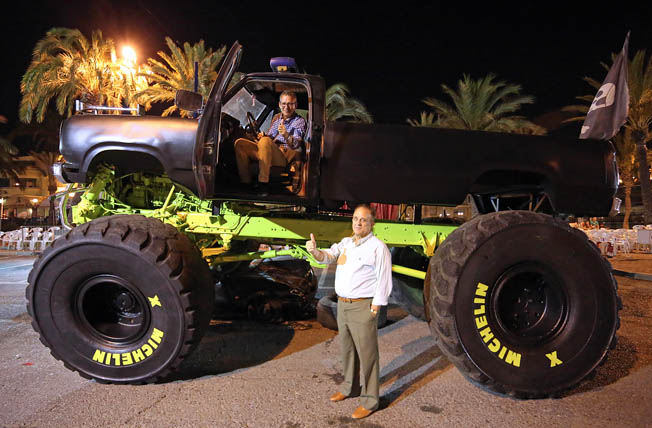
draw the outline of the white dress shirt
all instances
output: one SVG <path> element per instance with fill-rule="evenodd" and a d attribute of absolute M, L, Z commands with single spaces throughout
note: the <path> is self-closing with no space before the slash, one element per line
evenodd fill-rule
<path fill-rule="evenodd" d="M 371 233 L 355 242 L 351 237 L 344 238 L 341 242 L 334 244 L 327 250 L 322 250 L 326 257 L 325 262 L 330 264 L 336 261 L 338 265 L 336 270 L 335 287 L 336 294 L 341 297 L 352 298 L 373 298 L 372 304 L 378 306 L 387 305 L 389 296 L 392 290 L 391 255 L 386 245 Z"/>

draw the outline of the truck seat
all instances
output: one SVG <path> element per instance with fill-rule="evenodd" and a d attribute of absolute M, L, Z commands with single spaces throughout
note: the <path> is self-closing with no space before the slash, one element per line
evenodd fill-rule
<path fill-rule="evenodd" d="M 275 193 L 279 191 L 283 188 L 293 194 L 297 194 L 301 189 L 302 176 L 303 156 L 302 156 L 289 162 L 285 167 L 277 166 L 272 166 L 270 169 L 270 184 L 272 187 L 272 192 Z M 258 161 L 250 161 L 250 171 L 255 180 L 258 174 Z"/>

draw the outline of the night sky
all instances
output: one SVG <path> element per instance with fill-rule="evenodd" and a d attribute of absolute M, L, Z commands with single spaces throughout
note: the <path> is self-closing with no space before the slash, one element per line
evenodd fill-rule
<path fill-rule="evenodd" d="M 316 2 L 302 1 L 265 3 L 236 1 L 167 2 L 87 0 L 82 2 L 41 2 L 25 1 L 14 3 L 18 10 L 4 15 L 1 38 L 3 57 L 0 112 L 11 120 L 0 132 L 4 133 L 16 122 L 20 78 L 28 66 L 34 44 L 51 28 L 56 26 L 79 28 L 89 39 L 92 29 L 100 29 L 119 44 L 128 43 L 136 48 L 140 62 L 166 48 L 163 37 L 169 36 L 180 43 L 204 39 L 208 46 L 217 47 L 239 41 L 245 47 L 240 72 L 269 71 L 269 58 L 275 56 L 294 56 L 302 70 L 325 77 L 327 86 L 341 81 L 350 87 L 354 96 L 364 102 L 378 122 L 405 124 L 406 117 L 416 118 L 425 107 L 419 100 L 428 96 L 446 99 L 439 87 L 443 83 L 453 87 L 464 72 L 478 78 L 492 72 L 502 80 L 523 85 L 523 93 L 536 96 L 536 104 L 527 107 L 524 112 L 530 119 L 574 102 L 574 96 L 593 91 L 580 77 L 587 75 L 602 79 L 606 73 L 599 65 L 600 61 L 610 62 L 610 54 L 621 49 L 627 30 L 631 30 L 630 57 L 639 49 L 652 49 L 652 6 L 629 6 L 624 2 L 612 2 L 611 10 L 600 9 L 596 3 L 586 3 L 590 10 L 581 10 L 566 3 L 536 2 L 546 6 L 530 6 L 528 1 L 517 6 L 496 6 L 490 1 L 479 7 L 466 2 L 392 2 L 392 8 L 381 7 L 375 2 Z"/>

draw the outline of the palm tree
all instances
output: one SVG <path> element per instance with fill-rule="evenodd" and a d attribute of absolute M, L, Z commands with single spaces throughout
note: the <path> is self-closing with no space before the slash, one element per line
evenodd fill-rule
<path fill-rule="evenodd" d="M 34 160 L 35 166 L 43 176 L 47 178 L 48 182 L 48 194 L 51 195 L 55 193 L 57 189 L 57 183 L 52 171 L 52 165 L 59 160 L 61 156 L 58 150 L 59 136 L 59 127 L 62 118 L 55 113 L 50 112 L 43 123 L 36 125 L 32 123 L 19 125 L 10 135 L 14 139 L 21 137 L 29 137 L 33 142 L 33 149 L 29 153 Z"/>
<path fill-rule="evenodd" d="M 32 149 L 37 152 L 46 151 L 58 153 L 59 145 L 59 131 L 61 123 L 64 117 L 58 114 L 54 109 L 50 108 L 45 114 L 43 122 L 39 123 L 34 122 L 28 123 L 20 123 L 8 134 L 7 138 L 14 144 L 20 139 L 27 139 L 31 140 L 31 145 Z"/>
<path fill-rule="evenodd" d="M 343 119 L 347 121 L 369 123 L 373 122 L 372 116 L 363 103 L 356 99 L 351 97 L 349 88 L 344 83 L 337 83 L 328 88 L 325 95 L 326 111 L 326 116 L 329 120 L 334 121 Z"/>
<path fill-rule="evenodd" d="M 140 73 L 149 81 L 150 85 L 136 94 L 136 98 L 148 108 L 155 102 L 168 102 L 173 101 L 177 90 L 181 89 L 194 91 L 194 63 L 198 62 L 198 91 L 203 97 L 208 97 L 212 84 L 218 75 L 216 70 L 226 51 L 224 46 L 214 51 L 210 48 L 206 49 L 203 39 L 191 46 L 187 41 L 183 45 L 183 50 L 170 38 L 166 36 L 166 43 L 170 51 L 170 55 L 160 50 L 157 54 L 164 62 L 150 58 L 147 60 L 149 68 L 146 73 Z M 163 112 L 162 116 L 167 116 L 177 110 L 176 106 L 172 105 Z M 180 114 L 187 117 L 192 113 L 181 110 Z"/>
<path fill-rule="evenodd" d="M 628 82 L 630 97 L 629 113 L 626 126 L 631 129 L 634 142 L 636 146 L 635 157 L 638 164 L 638 175 L 644 209 L 644 221 L 648 224 L 652 224 L 652 186 L 650 180 L 650 165 L 647 158 L 647 144 L 652 138 L 649 127 L 652 123 L 652 57 L 645 60 L 646 54 L 645 50 L 639 50 L 629 64 L 628 71 Z"/>
<path fill-rule="evenodd" d="M 55 194 L 57 190 L 57 182 L 55 177 L 52 172 L 52 165 L 59 160 L 61 157 L 60 153 L 47 151 L 41 152 L 30 151 L 30 154 L 34 160 L 35 166 L 43 176 L 47 178 L 48 182 L 49 208 L 49 213 L 50 223 L 54 225 L 54 210 Z"/>
<path fill-rule="evenodd" d="M 530 104 L 534 102 L 534 98 L 530 96 L 520 95 L 521 86 L 500 81 L 494 81 L 495 77 L 492 73 L 481 79 L 475 80 L 465 73 L 462 79 L 458 81 L 457 92 L 444 84 L 441 85 L 443 92 L 453 100 L 453 105 L 434 98 L 427 98 L 422 101 L 432 109 L 436 117 L 423 112 L 419 121 L 407 118 L 408 123 L 413 126 L 420 126 L 502 132 L 535 134 L 540 135 L 546 132 L 543 128 L 527 120 L 523 116 L 513 115 L 525 104 Z"/>
<path fill-rule="evenodd" d="M 15 157 L 18 153 L 18 149 L 5 137 L 0 137 L 0 177 L 10 177 L 18 179 L 20 174 L 24 172 L 24 168 L 15 162 Z M 6 123 L 7 121 L 6 117 L 0 115 L 0 123 Z"/>
<path fill-rule="evenodd" d="M 631 200 L 631 195 L 632 189 L 635 183 L 634 177 L 637 163 L 635 157 L 635 150 L 636 146 L 633 140 L 631 130 L 626 128 L 613 137 L 613 141 L 616 148 L 619 173 L 625 193 L 625 206 L 624 213 L 623 228 L 629 228 L 629 220 L 632 205 Z"/>
<path fill-rule="evenodd" d="M 51 168 L 54 163 L 58 161 L 61 156 L 59 153 L 51 152 L 40 152 L 30 151 L 30 155 L 31 155 L 35 162 L 36 167 L 42 175 L 48 179 L 48 194 L 51 195 L 55 193 L 57 189 L 56 179 L 52 173 Z"/>
<path fill-rule="evenodd" d="M 3 137 L 0 137 L 0 150 L 7 152 L 13 151 L 15 149 L 7 139 Z M 5 116 L 0 115 L 0 123 L 7 123 L 7 120 Z"/>
<path fill-rule="evenodd" d="M 652 58 L 645 59 L 646 55 L 646 50 L 639 50 L 631 61 L 628 61 L 628 83 L 630 99 L 628 116 L 625 128 L 630 132 L 613 141 L 618 145 L 622 145 L 618 155 L 624 157 L 624 160 L 619 160 L 619 167 L 622 175 L 623 170 L 636 170 L 640 185 L 644 211 L 644 221 L 648 224 L 652 223 L 652 187 L 650 181 L 650 166 L 646 145 L 652 138 L 649 127 L 652 123 Z M 590 104 L 594 98 L 594 94 L 575 97 L 587 104 L 581 105 L 569 105 L 563 110 L 579 113 L 579 116 L 568 119 L 568 121 L 577 121 L 584 120 Z M 601 87 L 601 83 L 589 77 L 583 77 L 585 81 L 597 90 Z M 626 194 L 632 192 L 627 186 L 634 185 L 623 180 Z M 600 64 L 608 71 L 610 67 L 604 63 Z M 612 61 L 617 56 L 612 53 Z M 626 201 L 626 216 L 628 215 Z M 633 152 L 633 156 L 628 155 Z"/>
<path fill-rule="evenodd" d="M 15 162 L 15 158 L 18 152 L 16 148 L 9 143 L 6 139 L 0 137 L 0 177 L 9 177 L 19 179 L 19 175 L 24 172 L 24 168 L 22 165 Z"/>
<path fill-rule="evenodd" d="M 136 79 L 133 70 L 117 60 L 113 39 L 103 38 L 101 30 L 93 31 L 90 42 L 78 29 L 54 28 L 46 33 L 45 37 L 38 41 L 33 52 L 32 60 L 21 81 L 22 98 L 20 103 L 19 114 L 21 121 L 28 123 L 35 117 L 38 122 L 42 122 L 51 100 L 55 101 L 56 108 L 59 114 L 69 116 L 73 113 L 73 108 L 76 98 L 92 104 L 119 107 L 125 106 L 135 107 L 136 103 L 131 94 L 147 83 Z"/>

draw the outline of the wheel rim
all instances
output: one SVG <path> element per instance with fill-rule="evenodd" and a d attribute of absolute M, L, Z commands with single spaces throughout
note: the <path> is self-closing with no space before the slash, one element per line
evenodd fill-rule
<path fill-rule="evenodd" d="M 494 290 L 491 296 L 492 306 L 492 314 L 505 338 L 514 344 L 538 346 L 553 339 L 562 329 L 568 316 L 568 301 L 561 279 L 551 270 L 535 263 L 522 263 L 507 270 L 498 279 Z"/>
<path fill-rule="evenodd" d="M 143 295 L 129 282 L 122 278 L 111 275 L 99 275 L 86 280 L 79 289 L 76 300 L 76 314 L 82 326 L 94 336 L 99 339 L 112 344 L 128 345 L 137 341 L 149 330 L 150 314 L 147 303 Z"/>

